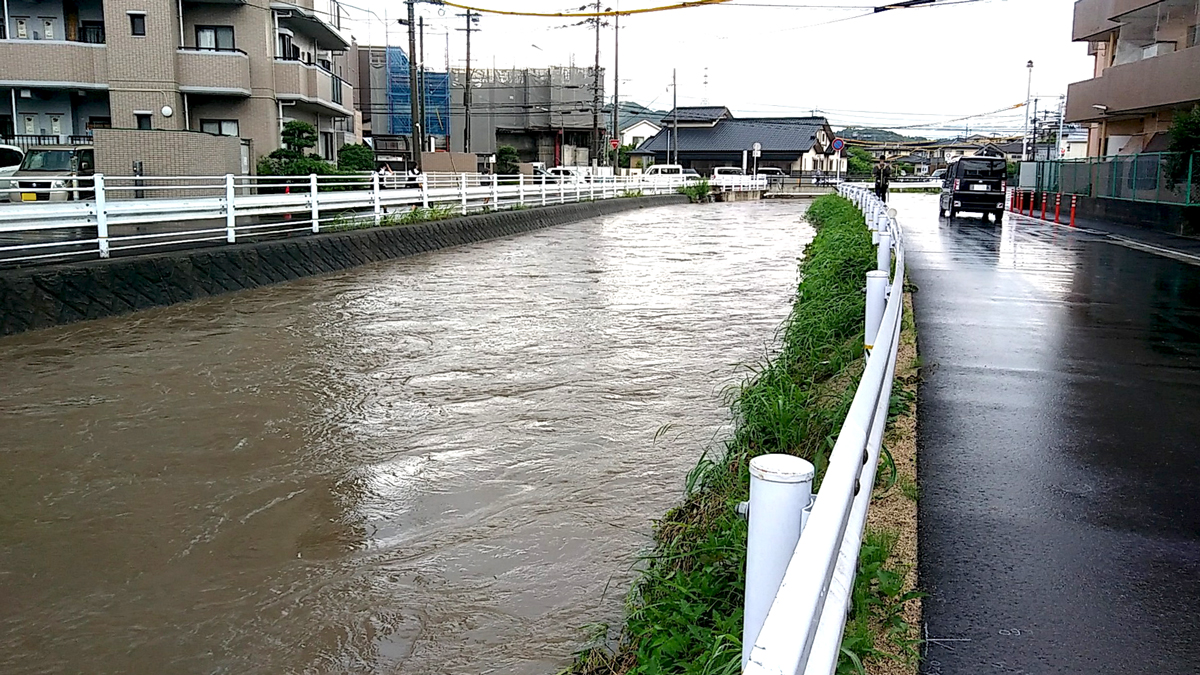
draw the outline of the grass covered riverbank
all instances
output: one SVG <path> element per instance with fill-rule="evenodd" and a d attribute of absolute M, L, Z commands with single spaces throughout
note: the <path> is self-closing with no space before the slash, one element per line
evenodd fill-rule
<path fill-rule="evenodd" d="M 653 547 L 627 599 L 626 622 L 617 635 L 600 636 L 597 643 L 581 652 L 568 672 L 580 675 L 643 674 L 715 675 L 740 673 L 747 524 L 734 510 L 749 495 L 749 459 L 763 454 L 786 453 L 803 457 L 816 465 L 818 485 L 861 374 L 865 274 L 875 266 L 875 252 L 861 214 L 849 201 L 831 194 L 814 201 L 806 217 L 818 230 L 800 265 L 801 279 L 791 315 L 782 327 L 780 351 L 770 362 L 761 365 L 737 392 L 733 405 L 737 421 L 723 458 L 704 457 L 687 477 L 685 500 L 656 523 Z M 889 530 L 869 530 L 855 590 L 855 608 L 846 632 L 847 654 L 838 670 L 861 673 L 863 662 L 902 661 L 915 663 L 915 646 L 905 610 L 911 585 L 907 572 L 889 559 L 900 537 Z M 893 397 L 893 417 L 912 412 L 908 397 Z M 881 479 L 897 484 L 899 472 L 881 468 Z M 884 642 L 895 643 L 891 651 L 875 645 Z"/>

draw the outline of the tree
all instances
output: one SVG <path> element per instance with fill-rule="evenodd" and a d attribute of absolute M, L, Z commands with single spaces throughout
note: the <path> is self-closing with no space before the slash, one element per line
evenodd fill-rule
<path fill-rule="evenodd" d="M 289 153 L 295 153 L 295 157 L 304 155 L 305 151 L 316 146 L 317 142 L 317 129 L 309 123 L 297 120 L 293 120 L 286 123 L 281 132 L 282 143 Z"/>
<path fill-rule="evenodd" d="M 520 157 L 516 148 L 509 145 L 502 145 L 497 148 L 495 170 L 497 174 L 512 175 L 520 172 Z"/>
<path fill-rule="evenodd" d="M 374 152 L 366 145 L 346 144 L 339 149 L 337 165 L 339 170 L 347 172 L 373 171 L 375 167 L 375 159 Z"/>
<path fill-rule="evenodd" d="M 616 155 L 615 159 L 619 168 L 630 168 L 630 153 L 637 148 L 633 145 L 621 145 L 616 151 L 609 150 L 608 155 L 611 163 L 614 158 L 614 154 Z"/>
<path fill-rule="evenodd" d="M 1200 146 L 1200 106 L 1196 106 L 1189 112 L 1181 112 L 1176 115 L 1170 131 L 1170 139 L 1169 152 L 1173 153 L 1168 160 L 1167 171 L 1168 188 L 1174 189 L 1177 184 L 1187 182 L 1190 176 L 1193 185 L 1200 181 Z"/>
<path fill-rule="evenodd" d="M 868 151 L 854 146 L 849 146 L 847 150 L 848 154 L 848 174 L 855 175 L 871 175 L 874 165 L 874 158 Z"/>

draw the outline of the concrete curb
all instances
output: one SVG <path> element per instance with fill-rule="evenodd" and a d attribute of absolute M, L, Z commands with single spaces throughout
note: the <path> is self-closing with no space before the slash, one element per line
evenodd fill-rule
<path fill-rule="evenodd" d="M 468 243 L 503 237 L 621 211 L 688 202 L 685 195 L 668 195 L 586 202 L 477 215 L 415 225 L 384 227 L 259 242 L 29 268 L 0 270 L 0 335 L 9 335 L 79 321 L 113 316 L 345 269 L 377 261 L 404 257 Z"/>

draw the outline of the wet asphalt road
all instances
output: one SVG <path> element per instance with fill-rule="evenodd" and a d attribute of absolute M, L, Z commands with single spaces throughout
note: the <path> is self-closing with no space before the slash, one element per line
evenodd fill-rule
<path fill-rule="evenodd" d="M 1200 670 L 1200 403 L 1200 268 L 1119 245 L 1100 237 L 1010 216 L 1001 227 L 970 216 L 948 221 L 937 217 L 936 196 L 898 194 L 892 198 L 904 224 L 925 373 L 919 410 L 920 568 L 928 642 L 921 672 L 933 674 L 1029 673 L 1194 673 Z"/>

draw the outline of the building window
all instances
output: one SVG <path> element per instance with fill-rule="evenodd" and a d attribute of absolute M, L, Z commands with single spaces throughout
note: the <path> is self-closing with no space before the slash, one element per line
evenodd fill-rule
<path fill-rule="evenodd" d="M 633 136 L 632 141 L 632 145 L 635 147 L 639 146 L 645 139 L 644 137 Z"/>
<path fill-rule="evenodd" d="M 342 91 L 342 80 L 336 76 L 331 75 L 331 84 L 332 102 L 336 104 L 342 104 L 343 100 Z"/>
<path fill-rule="evenodd" d="M 152 115 L 149 113 L 135 113 L 136 128 L 140 130 L 148 130 L 152 129 Z"/>
<path fill-rule="evenodd" d="M 334 134 L 329 132 L 321 132 L 322 150 L 322 157 L 327 160 L 334 160 L 336 156 L 334 145 Z"/>
<path fill-rule="evenodd" d="M 234 31 L 233 26 L 196 26 L 196 45 L 199 50 L 230 51 L 235 50 Z"/>
<path fill-rule="evenodd" d="M 89 131 L 96 129 L 111 129 L 111 118 L 107 116 L 90 116 L 85 128 Z"/>
<path fill-rule="evenodd" d="M 136 13 L 129 14 L 131 35 L 136 36 L 146 36 L 146 18 L 145 14 Z"/>
<path fill-rule="evenodd" d="M 105 44 L 105 38 L 104 25 L 102 21 L 82 21 L 79 31 L 79 40 L 84 43 L 97 44 Z"/>
<path fill-rule="evenodd" d="M 200 123 L 200 127 L 202 132 L 215 135 L 239 137 L 239 125 L 238 120 L 224 120 L 202 119 Z"/>

